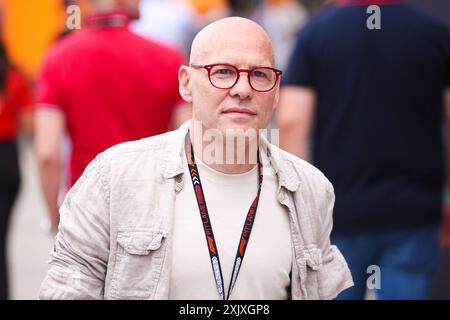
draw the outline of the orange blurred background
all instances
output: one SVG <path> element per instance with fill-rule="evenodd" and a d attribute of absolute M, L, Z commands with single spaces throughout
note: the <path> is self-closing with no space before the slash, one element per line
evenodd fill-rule
<path fill-rule="evenodd" d="M 63 1 L 59 0 L 1 0 L 2 24 L 3 37 L 11 59 L 30 79 L 33 79 L 38 71 L 42 58 L 49 46 L 53 43 L 60 32 L 64 30 L 65 14 Z"/>

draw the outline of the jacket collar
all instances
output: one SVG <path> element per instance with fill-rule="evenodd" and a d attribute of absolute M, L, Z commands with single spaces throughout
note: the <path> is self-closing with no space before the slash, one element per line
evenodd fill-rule
<path fill-rule="evenodd" d="M 172 131 L 165 148 L 163 156 L 162 170 L 161 171 L 164 178 L 167 179 L 173 178 L 184 173 L 183 166 L 183 149 L 185 138 L 188 133 L 191 122 L 191 119 L 180 126 L 178 130 Z M 277 174 L 279 186 L 283 187 L 292 192 L 294 192 L 299 188 L 300 181 L 293 164 L 284 157 L 281 150 L 269 142 L 264 135 L 261 135 L 260 140 L 260 148 L 265 152 L 266 152 L 272 167 Z"/>
<path fill-rule="evenodd" d="M 85 26 L 89 28 L 94 28 L 117 27 L 127 27 L 132 19 L 130 14 L 125 11 L 119 10 L 114 11 L 102 12 L 94 12 L 87 14 L 85 21 Z"/>

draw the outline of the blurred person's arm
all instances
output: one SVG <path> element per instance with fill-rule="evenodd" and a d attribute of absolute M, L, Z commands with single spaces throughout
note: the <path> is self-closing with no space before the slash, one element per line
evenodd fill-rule
<path fill-rule="evenodd" d="M 444 95 L 444 100 L 445 126 L 445 135 L 444 139 L 445 143 L 446 161 L 445 172 L 446 170 L 445 191 L 444 195 L 443 216 L 443 221 L 441 233 L 441 245 L 444 247 L 450 247 L 450 88 L 448 88 Z"/>
<path fill-rule="evenodd" d="M 291 55 L 284 73 L 282 77 L 279 106 L 277 112 L 277 125 L 280 131 L 280 147 L 285 150 L 307 161 L 311 161 L 310 148 L 310 139 L 315 113 L 316 106 L 317 68 L 317 62 L 315 58 L 317 54 L 312 44 L 315 38 L 315 33 L 309 23 L 306 23 L 297 34 L 295 43 Z"/>
<path fill-rule="evenodd" d="M 33 136 L 35 128 L 34 127 L 34 112 L 32 107 L 28 107 L 21 111 L 19 120 L 21 131 L 22 132 L 28 136 Z"/>
<path fill-rule="evenodd" d="M 40 179 L 41 186 L 43 193 L 49 212 L 52 233 L 55 234 L 58 228 L 59 220 L 58 196 L 60 188 L 62 164 L 61 163 L 61 143 L 65 129 L 65 119 L 63 113 L 56 109 L 44 108 L 36 110 L 35 123 L 35 143 Z"/>
<path fill-rule="evenodd" d="M 280 131 L 280 147 L 285 150 L 305 160 L 310 161 L 310 156 L 309 152 L 310 144 L 311 130 L 315 112 L 316 94 L 314 89 L 301 86 L 293 86 L 289 85 L 282 88 L 280 94 L 280 100 L 277 112 L 277 124 Z"/>

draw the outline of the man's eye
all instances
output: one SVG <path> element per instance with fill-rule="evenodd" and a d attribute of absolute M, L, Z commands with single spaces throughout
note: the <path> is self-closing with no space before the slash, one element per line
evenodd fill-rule
<path fill-rule="evenodd" d="M 252 73 L 252 75 L 258 78 L 266 78 L 267 76 L 266 72 L 259 70 L 254 70 Z"/>
<path fill-rule="evenodd" d="M 235 71 L 231 69 L 227 69 L 223 68 L 221 69 L 217 69 L 215 72 L 215 74 L 222 75 L 234 75 Z"/>

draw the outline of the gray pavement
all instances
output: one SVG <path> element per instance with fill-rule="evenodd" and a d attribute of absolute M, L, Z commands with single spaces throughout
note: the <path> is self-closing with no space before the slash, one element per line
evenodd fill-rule
<path fill-rule="evenodd" d="M 33 152 L 31 142 L 26 140 L 21 140 L 19 144 L 21 168 L 22 168 L 22 186 L 13 212 L 9 231 L 8 244 L 10 287 L 10 295 L 11 299 L 37 299 L 38 291 L 42 280 L 47 270 L 47 265 L 48 255 L 53 245 L 53 238 L 46 234 L 41 227 L 41 224 L 46 221 L 46 210 L 43 197 L 40 192 L 36 161 Z"/>

